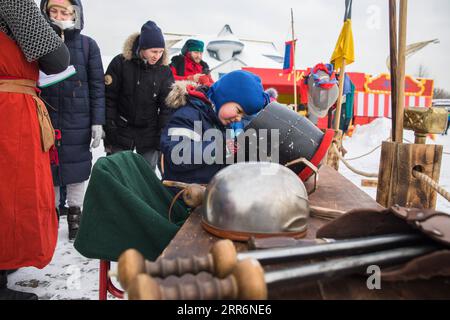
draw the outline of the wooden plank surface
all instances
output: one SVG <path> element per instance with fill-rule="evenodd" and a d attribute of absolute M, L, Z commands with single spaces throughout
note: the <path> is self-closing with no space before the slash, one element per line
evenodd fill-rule
<path fill-rule="evenodd" d="M 366 283 L 368 276 L 353 276 L 340 279 L 307 283 L 298 283 L 269 290 L 269 299 L 417 299 L 440 298 L 450 298 L 450 279 L 438 278 L 427 281 L 416 281 L 405 283 L 382 283 L 382 290 L 368 290 Z M 383 208 L 370 197 L 333 169 L 324 165 L 320 170 L 318 190 L 309 197 L 311 205 L 347 211 L 357 208 Z M 194 255 L 201 256 L 207 255 L 211 247 L 219 239 L 203 230 L 201 226 L 201 209 L 197 209 L 191 215 L 163 253 L 162 257 L 170 259 L 184 257 L 190 257 Z M 307 239 L 314 239 L 316 232 L 326 221 L 313 218 L 309 218 Z M 247 244 L 234 242 L 238 251 L 247 251 Z M 181 278 L 181 283 L 191 281 L 192 276 L 188 275 Z M 283 266 L 276 265 L 264 268 L 266 270 L 274 270 Z M 209 274 L 204 273 L 199 276 L 206 280 L 210 278 Z M 308 181 L 307 188 L 311 188 L 312 184 Z"/>

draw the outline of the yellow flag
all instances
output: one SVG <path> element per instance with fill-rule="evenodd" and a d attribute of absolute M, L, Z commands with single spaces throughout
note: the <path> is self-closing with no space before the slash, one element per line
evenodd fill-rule
<path fill-rule="evenodd" d="M 343 59 L 345 59 L 347 66 L 355 61 L 354 52 L 354 44 L 352 28 L 352 24 L 350 19 L 347 19 L 345 22 L 338 40 L 330 62 L 334 64 L 336 70 L 341 68 L 343 65 Z"/>

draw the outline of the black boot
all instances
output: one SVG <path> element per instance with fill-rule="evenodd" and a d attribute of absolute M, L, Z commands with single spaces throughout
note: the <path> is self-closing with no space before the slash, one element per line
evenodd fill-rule
<path fill-rule="evenodd" d="M 68 223 L 69 235 L 69 240 L 74 240 L 76 237 L 79 228 L 81 217 L 81 211 L 80 207 L 69 207 L 67 218 Z"/>
<path fill-rule="evenodd" d="M 60 216 L 67 216 L 68 212 L 68 208 L 66 206 L 63 206 L 59 207 L 59 210 Z"/>
<path fill-rule="evenodd" d="M 7 288 L 7 271 L 0 271 L 0 300 L 38 300 L 38 296 L 34 294 L 30 293 L 26 293 L 12 290 Z"/>
<path fill-rule="evenodd" d="M 56 213 L 58 224 L 59 227 L 60 219 L 60 212 L 58 208 L 56 208 Z"/>

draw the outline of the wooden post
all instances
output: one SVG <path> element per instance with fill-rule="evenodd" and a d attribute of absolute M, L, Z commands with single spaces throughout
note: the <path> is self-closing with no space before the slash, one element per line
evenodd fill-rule
<path fill-rule="evenodd" d="M 340 70 L 339 89 L 339 93 L 336 107 L 335 116 L 335 127 L 334 125 L 335 130 L 339 130 L 340 126 L 340 122 L 342 105 L 343 92 L 344 86 L 345 73 L 346 61 L 344 57 L 343 62 L 343 64 Z"/>
<path fill-rule="evenodd" d="M 406 207 L 412 207 L 430 209 L 436 208 L 437 193 L 428 186 L 422 183 L 417 179 L 413 177 L 413 169 L 418 169 L 430 177 L 437 182 L 439 182 L 440 171 L 443 151 L 443 146 L 438 145 L 408 144 L 389 142 L 383 142 L 381 154 L 377 194 L 377 202 L 384 207 L 390 207 L 396 204 Z"/>
<path fill-rule="evenodd" d="M 397 141 L 396 134 L 396 130 L 397 96 L 397 39 L 397 11 L 396 0 L 389 0 L 389 19 L 390 41 L 390 64 L 391 86 L 391 97 L 392 119 L 392 142 L 400 142 L 402 141 Z"/>
<path fill-rule="evenodd" d="M 445 114 L 441 115 L 437 112 L 408 109 L 405 117 L 405 72 L 407 28 L 407 10 L 408 0 L 400 0 L 398 55 L 396 59 L 397 50 L 396 17 L 396 0 L 389 0 L 390 27 L 392 102 L 393 126 L 393 142 L 383 142 L 381 152 L 377 194 L 377 202 L 383 206 L 389 207 L 397 204 L 401 206 L 431 209 L 435 209 L 437 194 L 433 189 L 414 177 L 413 171 L 416 170 L 425 174 L 435 181 L 439 182 L 440 171 L 443 151 L 443 147 L 439 145 L 413 144 L 403 144 L 403 128 L 414 130 L 418 138 L 415 142 L 426 142 L 421 138 L 428 133 L 443 131 Z"/>
<path fill-rule="evenodd" d="M 298 110 L 298 106 L 297 87 L 296 68 L 296 57 L 295 59 L 296 53 L 296 42 L 295 38 L 294 21 L 293 10 L 291 7 L 291 25 L 292 31 L 293 51 L 293 67 L 294 87 L 294 99 L 295 111 L 297 114 Z"/>
<path fill-rule="evenodd" d="M 399 42 L 398 56 L 397 85 L 397 105 L 395 134 L 396 142 L 401 143 L 403 142 L 403 123 L 405 104 L 405 79 L 406 57 L 405 53 L 406 51 L 407 25 L 407 8 L 408 0 L 400 0 L 400 11 Z"/>

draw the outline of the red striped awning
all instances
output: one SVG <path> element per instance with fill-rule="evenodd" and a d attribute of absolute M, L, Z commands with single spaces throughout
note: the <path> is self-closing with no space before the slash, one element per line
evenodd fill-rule
<path fill-rule="evenodd" d="M 385 117 L 390 118 L 392 117 L 391 108 L 391 94 L 380 94 L 359 92 L 355 92 L 354 109 L 354 115 L 361 117 Z M 405 107 L 432 107 L 432 97 L 416 96 L 405 96 Z"/>

